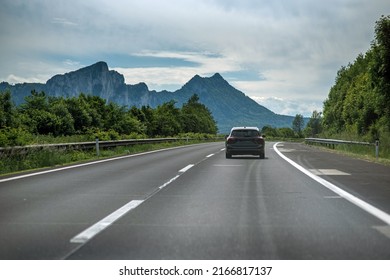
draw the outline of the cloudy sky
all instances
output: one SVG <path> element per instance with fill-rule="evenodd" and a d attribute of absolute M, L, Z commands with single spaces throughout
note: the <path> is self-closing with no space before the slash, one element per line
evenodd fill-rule
<path fill-rule="evenodd" d="M 165 89 L 173 91 L 179 88 L 196 74 L 206 77 L 218 72 L 232 85 L 263 105 L 277 113 L 290 115 L 301 114 L 309 117 L 313 110 L 322 110 L 322 105 L 340 67 L 354 61 L 357 55 L 367 51 L 374 36 L 375 21 L 382 15 L 390 15 L 390 0 L 331 0 L 325 1 L 303 0 L 242 0 L 238 1 L 228 0 L 63 0 L 2 0 L 0 12 L 0 80 L 11 83 L 30 82 L 46 82 L 52 75 L 73 71 L 99 61 L 107 61 L 109 68 L 124 74 L 127 85 L 145 81 L 150 89 L 160 90 Z"/>

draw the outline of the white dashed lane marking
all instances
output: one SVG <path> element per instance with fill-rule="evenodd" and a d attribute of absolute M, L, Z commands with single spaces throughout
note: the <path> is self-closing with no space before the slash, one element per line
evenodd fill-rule
<path fill-rule="evenodd" d="M 140 205 L 143 201 L 144 200 L 133 200 L 128 203 L 114 212 L 109 215 L 90 227 L 85 230 L 70 240 L 71 243 L 84 243 L 91 239 L 96 235 L 108 227 L 121 217 L 133 209 Z"/>
<path fill-rule="evenodd" d="M 148 197 L 144 200 L 133 200 L 128 203 L 117 210 L 82 232 L 74 237 L 69 241 L 72 243 L 85 243 L 104 230 L 124 215 L 130 211 L 133 210 L 141 204 L 146 200 L 151 197 L 158 192 L 169 185 L 177 179 L 184 173 L 196 165 L 197 164 L 189 164 L 183 168 L 178 171 L 178 174 L 157 188 L 155 192 L 154 192 Z M 201 162 L 215 155 L 214 152 L 213 154 L 209 154 L 206 158 L 199 162 Z M 223 151 L 223 149 L 220 150 Z"/>
<path fill-rule="evenodd" d="M 187 171 L 194 166 L 194 164 L 190 164 L 188 165 L 180 170 L 179 169 L 179 173 L 183 173 Z"/>

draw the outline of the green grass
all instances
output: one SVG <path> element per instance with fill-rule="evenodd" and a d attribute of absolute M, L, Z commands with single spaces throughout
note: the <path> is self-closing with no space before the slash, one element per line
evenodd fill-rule
<path fill-rule="evenodd" d="M 361 159 L 369 161 L 376 162 L 388 165 L 390 165 L 390 159 L 388 155 L 388 151 L 385 148 L 387 147 L 379 147 L 379 155 L 376 159 L 375 146 L 371 145 L 369 146 L 351 145 L 336 145 L 335 147 L 335 151 L 352 157 Z"/>
<path fill-rule="evenodd" d="M 374 141 L 375 143 L 375 138 L 369 135 L 363 136 L 345 131 L 338 134 L 327 134 L 325 133 L 319 136 L 319 138 L 332 139 L 345 140 L 349 141 L 368 142 L 373 144 L 368 146 L 364 145 L 342 144 L 334 145 L 334 149 L 329 147 L 326 148 L 326 149 L 339 153 L 347 155 L 352 157 L 383 164 L 390 165 L 390 132 L 386 131 L 381 131 L 379 134 L 379 156 L 377 160 L 376 156 L 375 149 Z M 322 147 L 326 147 L 318 144 L 315 146 Z"/>
<path fill-rule="evenodd" d="M 379 147 L 379 156 L 380 157 L 376 158 L 375 150 L 375 146 L 371 145 L 369 146 L 340 144 L 338 145 L 334 145 L 334 149 L 330 147 L 326 146 L 319 145 L 314 145 L 316 146 L 322 149 L 326 149 L 326 150 L 340 154 L 346 155 L 351 157 L 360 159 L 372 162 L 375 162 L 386 165 L 390 165 L 390 160 L 386 146 Z"/>
<path fill-rule="evenodd" d="M 50 167 L 62 166 L 77 163 L 112 157 L 131 154 L 172 147 L 205 142 L 200 140 L 196 140 L 192 141 L 183 141 L 167 143 L 151 144 L 144 144 L 128 146 L 121 146 L 109 149 L 100 149 L 100 154 L 98 158 L 95 150 L 63 150 L 47 148 L 36 150 L 28 150 L 24 153 L 0 155 L 0 175 L 16 173 L 23 171 L 31 170 Z"/>

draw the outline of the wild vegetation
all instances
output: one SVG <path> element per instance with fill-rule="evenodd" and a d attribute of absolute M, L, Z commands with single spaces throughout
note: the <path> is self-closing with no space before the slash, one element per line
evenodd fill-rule
<path fill-rule="evenodd" d="M 386 158 L 390 157 L 390 16 L 383 16 L 376 22 L 375 29 L 375 38 L 371 44 L 371 48 L 364 54 L 359 54 L 354 62 L 342 67 L 337 73 L 335 83 L 330 90 L 328 97 L 324 103 L 323 114 L 320 118 L 321 120 L 318 135 L 327 138 L 335 138 L 349 140 L 358 140 L 371 142 L 380 141 L 381 151 L 381 155 Z"/>
<path fill-rule="evenodd" d="M 338 136 L 359 139 L 364 139 L 371 142 L 377 139 L 385 141 L 389 138 L 390 124 L 390 16 L 383 16 L 376 22 L 375 33 L 375 38 L 372 43 L 370 48 L 365 54 L 361 54 L 356 58 L 354 62 L 342 67 L 337 73 L 334 86 L 330 89 L 329 95 L 324 104 L 322 124 L 323 128 L 322 134 L 328 136 Z"/>
<path fill-rule="evenodd" d="M 309 127 L 306 123 L 304 118 L 301 114 L 297 114 L 293 120 L 291 127 L 284 127 L 278 128 L 268 125 L 264 126 L 262 129 L 262 134 L 266 136 L 269 139 L 279 139 L 283 140 L 296 139 L 301 139 L 310 131 Z"/>
<path fill-rule="evenodd" d="M 154 109 L 147 106 L 140 108 L 132 107 L 128 109 L 111 102 L 107 104 L 105 100 L 96 96 L 81 94 L 77 97 L 68 98 L 47 96 L 44 92 L 32 91 L 30 96 L 25 97 L 25 103 L 18 107 L 14 106 L 9 92 L 0 93 L 0 146 L 11 146 L 37 143 L 37 139 L 49 139 L 51 143 L 55 138 L 68 139 L 93 140 L 97 137 L 102 140 L 116 140 L 122 138 L 148 138 L 163 136 L 172 136 L 187 133 L 194 133 L 217 134 L 217 128 L 216 123 L 207 107 L 200 103 L 198 97 L 195 93 L 181 108 L 177 108 L 174 101 L 165 103 Z"/>
<path fill-rule="evenodd" d="M 0 146 L 21 146 L 29 144 L 46 143 L 64 143 L 95 140 L 96 136 L 101 140 L 110 140 L 163 137 L 168 136 L 177 136 L 184 139 L 191 138 L 192 142 L 185 140 L 173 143 L 151 144 L 136 145 L 102 150 L 99 156 L 103 157 L 127 154 L 180 145 L 195 143 L 200 140 L 209 139 L 217 132 L 216 123 L 207 107 L 200 103 L 197 95 L 193 95 L 181 108 L 177 108 L 174 101 L 165 103 L 154 109 L 148 106 L 140 108 L 132 107 L 128 109 L 113 103 L 108 103 L 100 97 L 82 94 L 77 97 L 68 98 L 47 96 L 44 92 L 32 91 L 31 95 L 25 98 L 25 103 L 17 107 L 12 102 L 10 92 L 0 93 Z M 0 155 L 0 174 L 50 166 L 67 164 L 75 162 L 96 159 L 96 152 L 91 150 L 53 149 L 49 147 L 44 149 L 34 150 L 28 150 L 22 153 L 12 153 L 12 150 Z"/>

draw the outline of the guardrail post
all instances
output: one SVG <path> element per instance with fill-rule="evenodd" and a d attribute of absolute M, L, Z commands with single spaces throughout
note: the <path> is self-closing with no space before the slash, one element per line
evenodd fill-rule
<path fill-rule="evenodd" d="M 377 160 L 378 160 L 379 154 L 379 140 L 376 140 L 375 143 L 375 155 Z"/>
<path fill-rule="evenodd" d="M 100 138 L 96 137 L 96 153 L 98 158 L 100 155 L 99 143 L 99 139 Z"/>

